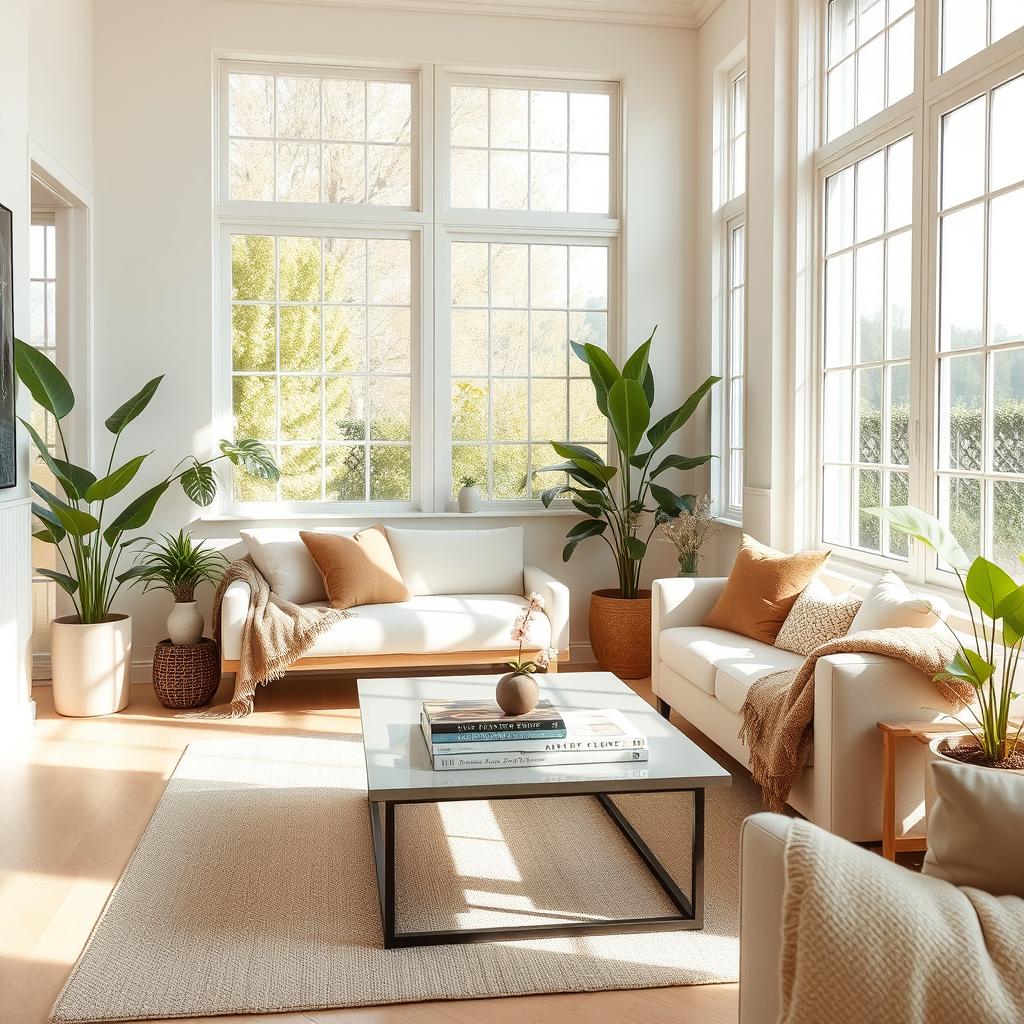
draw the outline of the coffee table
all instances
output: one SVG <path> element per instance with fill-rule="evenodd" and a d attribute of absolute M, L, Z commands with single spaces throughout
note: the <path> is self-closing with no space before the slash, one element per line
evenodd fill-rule
<path fill-rule="evenodd" d="M 418 723 L 423 699 L 472 699 L 493 693 L 498 675 L 359 679 L 358 692 L 364 744 L 370 814 L 385 948 L 659 930 L 702 929 L 704 912 L 704 789 L 732 784 L 730 774 L 615 676 L 605 672 L 582 672 L 547 677 L 544 695 L 561 709 L 617 709 L 649 738 L 650 758 L 648 762 L 565 765 L 435 772 Z M 679 911 L 678 915 L 507 927 L 408 932 L 396 930 L 396 806 L 407 804 L 476 800 L 551 798 L 594 795 Z M 613 794 L 688 792 L 693 794 L 692 860 L 689 894 L 683 892 L 611 798 Z"/>

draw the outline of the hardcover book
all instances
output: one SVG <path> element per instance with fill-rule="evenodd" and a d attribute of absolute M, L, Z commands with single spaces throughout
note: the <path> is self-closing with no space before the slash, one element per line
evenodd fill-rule
<path fill-rule="evenodd" d="M 646 749 L 567 751 L 527 751 L 481 752 L 466 754 L 437 754 L 432 757 L 434 771 L 479 769 L 535 767 L 549 765 L 626 762 L 642 763 L 648 760 L 650 752 Z"/>
<path fill-rule="evenodd" d="M 551 735 L 546 729 L 525 733 L 493 732 L 482 734 L 433 733 L 425 716 L 421 716 L 421 726 L 426 741 L 434 754 L 489 752 L 494 753 L 506 751 L 533 752 L 569 752 L 644 749 L 648 746 L 646 737 L 616 709 L 564 711 L 565 735 Z"/>
<path fill-rule="evenodd" d="M 486 733 L 490 732 L 517 733 L 529 733 L 537 730 L 552 731 L 565 730 L 565 725 L 561 713 L 546 699 L 542 699 L 534 710 L 523 716 L 508 716 L 494 701 L 480 700 L 423 700 L 422 708 L 432 733 L 439 734 Z"/>

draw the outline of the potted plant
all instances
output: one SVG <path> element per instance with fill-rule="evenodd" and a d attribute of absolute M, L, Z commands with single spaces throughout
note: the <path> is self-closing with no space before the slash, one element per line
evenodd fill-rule
<path fill-rule="evenodd" d="M 609 422 L 614 440 L 615 464 L 609 466 L 593 449 L 565 441 L 549 442 L 564 462 L 545 467 L 544 471 L 565 472 L 571 482 L 544 490 L 541 500 L 546 507 L 564 494 L 586 518 L 569 529 L 562 557 L 567 562 L 582 541 L 599 536 L 611 551 L 618 578 L 618 588 L 593 591 L 589 615 L 591 646 L 600 665 L 625 679 L 640 678 L 650 672 L 650 591 L 640 589 L 642 564 L 652 535 L 659 524 L 694 508 L 695 495 L 681 495 L 655 480 L 670 471 L 689 470 L 706 464 L 712 456 L 659 455 L 669 440 L 686 424 L 719 377 L 711 376 L 677 408 L 651 425 L 651 412 L 654 402 L 654 377 L 648 361 L 653 334 L 618 368 L 605 351 L 592 344 L 570 343 L 575 354 L 587 364 L 599 411 Z"/>
<path fill-rule="evenodd" d="M 481 502 L 481 497 L 475 477 L 467 475 L 461 478 L 460 482 L 461 486 L 458 496 L 458 502 L 460 513 L 472 513 L 479 510 Z"/>
<path fill-rule="evenodd" d="M 189 456 L 165 476 L 111 514 L 111 501 L 120 497 L 134 480 L 149 453 L 136 456 L 114 468 L 115 455 L 124 430 L 145 410 L 163 379 L 155 376 L 104 421 L 112 439 L 108 464 L 101 476 L 70 462 L 61 423 L 75 405 L 75 396 L 65 376 L 42 352 L 15 338 L 15 371 L 37 404 L 53 416 L 62 457 L 54 457 L 30 422 L 21 420 L 64 498 L 33 482 L 32 489 L 41 501 L 31 506 L 40 528 L 32 535 L 39 541 L 54 545 L 65 572 L 37 568 L 38 573 L 55 581 L 70 597 L 76 613 L 55 619 L 51 625 L 52 678 L 55 708 L 62 715 L 78 717 L 110 714 L 128 705 L 131 644 L 131 617 L 111 610 L 121 586 L 147 571 L 141 564 L 120 568 L 131 547 L 145 539 L 127 536 L 147 523 L 160 499 L 175 481 L 193 502 L 208 506 L 216 496 L 217 482 L 212 464 L 225 458 L 242 471 L 263 479 L 277 479 L 280 474 L 267 448 L 256 440 L 220 441 L 221 454 L 204 462 Z"/>
<path fill-rule="evenodd" d="M 510 671 L 499 680 L 494 698 L 506 715 L 519 716 L 527 714 L 536 707 L 540 696 L 539 686 L 534 678 L 534 672 L 546 670 L 552 658 L 558 653 L 550 649 L 540 652 L 535 659 L 523 660 L 523 648 L 530 638 L 530 628 L 534 615 L 544 607 L 543 599 L 537 593 L 531 593 L 527 599 L 527 604 L 518 615 L 511 632 L 511 640 L 519 646 L 516 660 L 505 663 Z"/>
<path fill-rule="evenodd" d="M 675 517 L 667 520 L 661 524 L 661 535 L 675 547 L 678 561 L 678 577 L 698 577 L 699 562 L 703 558 L 702 549 L 708 540 L 719 531 L 711 515 L 711 504 L 708 496 L 703 496 L 695 501 L 692 511 L 682 511 Z"/>
<path fill-rule="evenodd" d="M 1022 725 L 1011 722 L 1012 703 L 1016 697 L 1015 680 L 1024 637 L 1024 586 L 1020 586 L 998 565 L 981 556 L 970 560 L 951 531 L 932 516 L 912 506 L 896 506 L 869 510 L 897 530 L 925 544 L 953 569 L 966 600 L 971 622 L 971 636 L 966 642 L 949 626 L 960 648 L 944 673 L 970 684 L 977 694 L 977 702 L 961 713 L 971 719 L 948 715 L 965 728 L 964 736 L 939 737 L 931 742 L 932 757 L 944 757 L 989 770 L 1024 770 L 1024 746 L 1021 742 Z"/>
<path fill-rule="evenodd" d="M 197 608 L 195 589 L 200 583 L 207 582 L 217 585 L 228 562 L 221 552 L 207 548 L 202 541 L 194 545 L 191 535 L 181 529 L 176 536 L 162 534 L 160 540 L 149 542 L 138 563 L 139 572 L 132 581 L 131 586 L 142 585 L 144 593 L 152 589 L 165 590 L 172 594 L 175 602 L 167 620 L 168 635 L 172 643 L 180 645 L 197 644 L 203 636 L 204 618 Z"/>

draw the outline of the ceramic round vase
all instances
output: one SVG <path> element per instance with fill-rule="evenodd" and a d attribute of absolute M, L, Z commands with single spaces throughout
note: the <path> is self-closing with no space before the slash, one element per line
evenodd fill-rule
<path fill-rule="evenodd" d="M 651 591 L 640 590 L 635 598 L 621 598 L 619 590 L 597 590 L 592 593 L 589 615 L 589 628 L 592 651 L 601 667 L 622 679 L 636 679 L 651 675 Z"/>
<path fill-rule="evenodd" d="M 458 501 L 459 511 L 463 513 L 472 513 L 479 510 L 481 502 L 481 496 L 477 486 L 463 486 L 460 490 L 458 496 Z"/>
<path fill-rule="evenodd" d="M 132 618 L 124 614 L 110 614 L 100 623 L 81 623 L 77 615 L 59 617 L 51 622 L 51 652 L 52 684 L 55 710 L 63 717 L 92 717 L 112 714 L 125 708 L 129 703 L 132 630 Z"/>
<path fill-rule="evenodd" d="M 540 698 L 540 688 L 531 673 L 513 671 L 502 677 L 497 684 L 495 698 L 499 706 L 506 715 L 517 716 L 528 714 L 536 707 Z"/>
<path fill-rule="evenodd" d="M 173 644 L 179 645 L 196 644 L 202 639 L 204 626 L 204 618 L 198 610 L 196 601 L 189 602 L 176 602 L 167 620 L 168 635 Z"/>

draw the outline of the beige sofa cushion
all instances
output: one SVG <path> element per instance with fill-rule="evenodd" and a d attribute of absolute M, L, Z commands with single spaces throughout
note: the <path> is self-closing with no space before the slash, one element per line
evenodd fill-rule
<path fill-rule="evenodd" d="M 358 606 L 352 610 L 353 617 L 337 623 L 322 634 L 305 657 L 311 658 L 371 655 L 422 654 L 473 651 L 507 651 L 514 647 L 510 638 L 511 626 L 526 602 L 522 597 L 506 595 L 418 595 L 402 603 Z M 524 646 L 524 652 L 546 649 L 551 643 L 551 627 L 547 616 L 542 613 L 531 619 L 530 643 Z"/>
<path fill-rule="evenodd" d="M 849 633 L 880 629 L 904 627 L 929 628 L 941 628 L 941 621 L 948 613 L 948 605 L 940 598 L 932 598 L 914 594 L 898 576 L 891 572 L 885 572 L 878 579 L 865 597 L 850 626 Z"/>
<path fill-rule="evenodd" d="M 299 535 L 299 529 L 271 527 L 240 531 L 245 550 L 274 593 L 284 600 L 299 604 L 326 600 L 326 592 L 320 571 Z M 357 532 L 357 528 L 317 528 L 314 533 L 352 537 Z"/>
<path fill-rule="evenodd" d="M 743 656 L 724 660 L 719 664 L 715 678 L 715 696 L 724 707 L 738 715 L 749 688 L 756 678 L 778 671 L 798 668 L 805 660 L 803 656 L 766 644 L 745 640 L 746 646 Z"/>
<path fill-rule="evenodd" d="M 401 577 L 390 548 L 384 526 L 377 525 L 360 531 L 351 537 L 337 536 L 300 531 L 300 536 L 320 570 L 330 604 L 337 609 L 348 609 L 358 605 L 405 602 L 411 596 Z"/>
<path fill-rule="evenodd" d="M 775 640 L 775 646 L 780 649 L 807 656 L 818 646 L 846 635 L 855 616 L 862 603 L 862 598 L 850 592 L 835 594 L 821 579 L 813 579 L 796 600 Z"/>
<path fill-rule="evenodd" d="M 945 759 L 928 764 L 936 797 L 928 815 L 928 849 L 921 871 L 959 886 L 969 886 L 997 896 L 1010 895 L 1024 897 L 1024 866 L 1019 843 L 1024 829 L 1024 774 L 970 766 Z"/>

